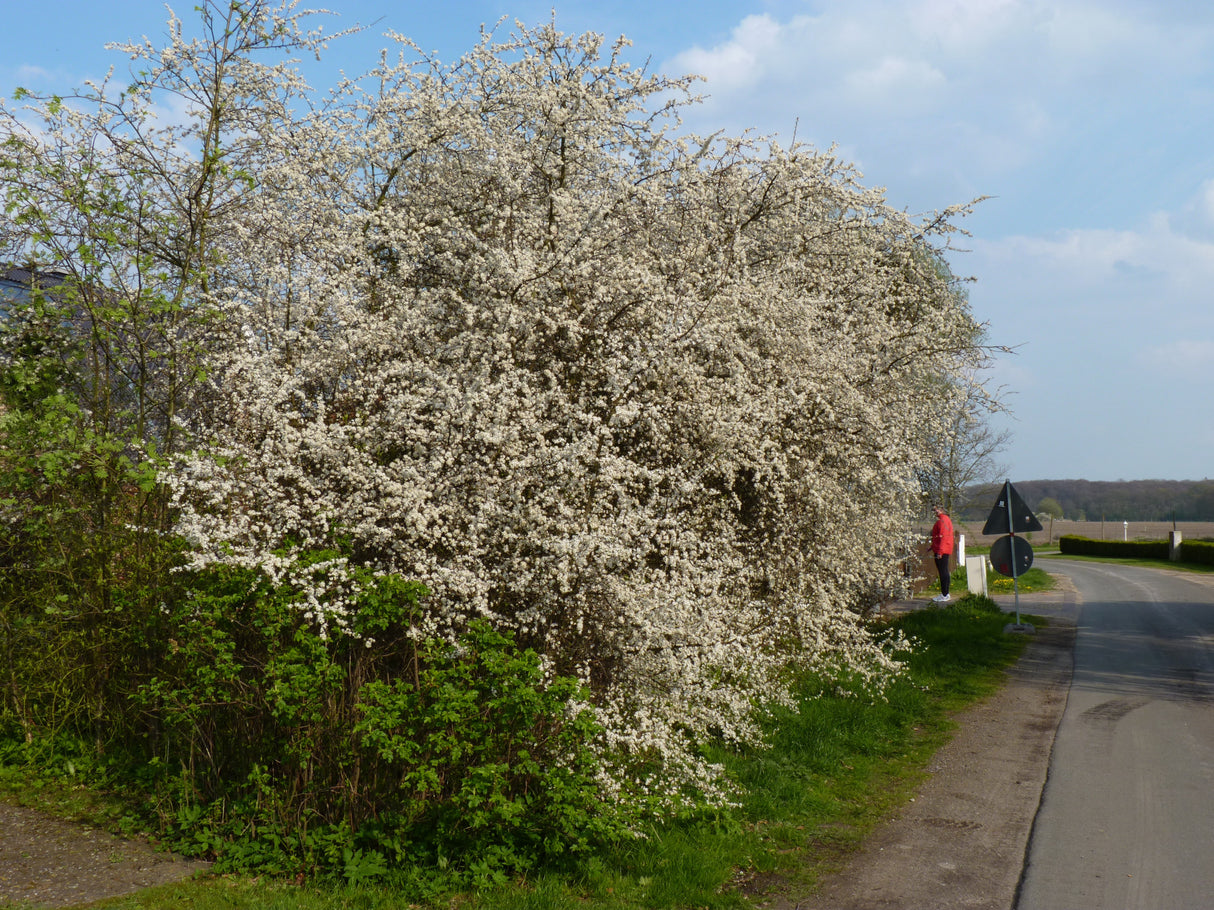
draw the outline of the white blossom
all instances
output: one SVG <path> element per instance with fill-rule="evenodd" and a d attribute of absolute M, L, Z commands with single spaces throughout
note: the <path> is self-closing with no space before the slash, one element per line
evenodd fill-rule
<path fill-rule="evenodd" d="M 243 112 L 217 144 L 234 176 L 230 197 L 206 226 L 215 251 L 194 294 L 216 317 L 207 327 L 209 392 L 185 419 L 195 446 L 166 473 L 192 566 L 247 565 L 306 591 L 299 608 L 322 627 L 347 629 L 356 597 L 350 566 L 421 579 L 431 590 L 412 636 L 453 635 L 482 615 L 540 653 L 549 672 L 580 675 L 606 732 L 603 754 L 659 756 L 667 776 L 643 785 L 674 803 L 689 783 L 720 802 L 732 797 L 694 748 L 707 735 L 757 742 L 756 703 L 783 700 L 787 664 L 843 664 L 878 686 L 897 670 L 896 649 L 869 634 L 861 614 L 905 584 L 901 571 L 928 431 L 944 406 L 936 391 L 979 359 L 979 330 L 937 255 L 962 207 L 920 221 L 894 209 L 835 153 L 744 138 L 683 136 L 677 120 L 693 80 L 650 75 L 623 62 L 623 45 L 521 26 L 510 38 L 485 40 L 451 67 L 427 60 L 410 42 L 319 104 L 292 69 L 234 61 L 224 75 Z M 336 546 L 348 561 L 300 568 L 299 554 Z M 176 68 L 199 54 L 176 34 L 160 64 Z M 610 767 L 612 793 L 635 788 L 624 762 Z"/>

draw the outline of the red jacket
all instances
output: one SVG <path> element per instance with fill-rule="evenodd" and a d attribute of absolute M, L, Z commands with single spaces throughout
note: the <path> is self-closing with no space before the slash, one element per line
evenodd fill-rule
<path fill-rule="evenodd" d="M 931 529 L 931 549 L 934 555 L 938 556 L 954 553 L 954 534 L 953 527 L 950 517 L 946 514 L 941 514 Z"/>

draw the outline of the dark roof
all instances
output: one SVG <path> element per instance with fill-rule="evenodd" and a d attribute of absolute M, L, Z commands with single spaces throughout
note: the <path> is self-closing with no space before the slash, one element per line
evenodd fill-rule
<path fill-rule="evenodd" d="M 56 270 L 38 270 L 25 267 L 0 265 L 0 312 L 3 312 L 3 300 L 27 300 L 33 287 L 53 288 L 64 283 L 69 277 L 68 273 Z"/>
<path fill-rule="evenodd" d="M 17 266 L 0 266 L 0 286 L 17 290 L 23 290 L 27 291 L 36 284 L 43 287 L 52 287 L 64 283 L 69 276 L 67 272 L 52 269 L 40 270 Z"/>

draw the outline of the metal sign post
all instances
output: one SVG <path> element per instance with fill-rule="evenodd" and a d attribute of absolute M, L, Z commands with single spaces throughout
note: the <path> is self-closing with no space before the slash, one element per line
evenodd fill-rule
<path fill-rule="evenodd" d="M 984 534 L 1007 534 L 995 541 L 991 549 L 991 559 L 993 567 L 1002 574 L 1013 579 L 1015 598 L 1016 622 L 1012 629 L 1018 631 L 1032 631 L 1032 627 L 1021 623 L 1019 603 L 1018 576 L 1031 567 L 1033 559 L 1033 551 L 1028 541 L 1016 536 L 1017 527 L 1025 531 L 1043 530 L 1043 526 L 1017 493 L 1008 480 L 983 529 Z"/>
<path fill-rule="evenodd" d="M 1011 566 L 1015 600 L 1016 626 L 1021 626 L 1018 589 L 1018 578 L 1016 552 L 1016 542 L 1012 510 L 1011 495 L 1005 497 L 1007 509 L 1008 524 L 1011 529 L 1010 534 L 1012 539 L 1009 545 L 1012 553 Z M 1010 490 L 1010 480 L 1006 483 Z"/>

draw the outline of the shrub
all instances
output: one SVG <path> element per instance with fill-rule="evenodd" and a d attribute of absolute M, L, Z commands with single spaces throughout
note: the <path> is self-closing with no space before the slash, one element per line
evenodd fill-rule
<path fill-rule="evenodd" d="M 1167 541 L 1126 541 L 1098 540 L 1072 535 L 1064 535 L 1059 538 L 1060 552 L 1065 555 L 1101 556 L 1115 558 L 1169 559 L 1169 546 Z"/>
<path fill-rule="evenodd" d="M 299 611 L 300 583 L 274 582 L 251 570 L 217 567 L 198 574 L 192 596 L 173 616 L 177 629 L 163 674 L 142 689 L 139 701 L 160 728 L 157 767 L 183 769 L 158 781 L 163 810 L 179 850 L 218 857 L 221 867 L 327 874 L 358 881 L 418 862 L 464 875 L 498 877 L 568 860 L 625 830 L 622 811 L 600 800 L 593 743 L 600 732 L 577 681 L 547 675 L 538 657 L 483 621 L 473 622 L 455 644 L 418 640 L 413 624 L 424 588 L 396 577 L 362 578 L 349 629 L 323 632 Z M 320 552 L 299 568 L 311 584 L 345 562 L 335 552 Z"/>
<path fill-rule="evenodd" d="M 100 752 L 115 738 L 124 736 L 130 692 L 148 677 L 164 631 L 160 603 L 174 598 L 174 581 L 168 570 L 180 556 L 180 540 L 149 529 L 161 504 L 152 488 L 147 465 L 134 465 L 122 438 L 93 428 L 86 411 L 57 393 L 36 401 L 0 394 L 0 726 L 19 726 L 23 738 L 58 742 L 60 736 L 93 742 Z M 22 367 L 0 367 L 0 390 L 21 378 Z"/>
<path fill-rule="evenodd" d="M 37 402 L 67 368 L 69 402 L 110 453 L 148 467 L 149 507 L 116 517 L 91 490 L 80 500 L 120 552 L 127 526 L 189 542 L 189 566 L 228 565 L 233 575 L 200 576 L 196 597 L 161 614 L 154 582 L 138 619 L 113 629 L 155 627 L 137 676 L 116 672 L 133 650 L 120 638 L 63 665 L 115 693 L 83 714 L 103 726 L 138 687 L 152 756 L 185 761 L 183 804 L 239 815 L 246 800 L 293 831 L 338 816 L 355 833 L 371 811 L 358 800 L 368 762 L 345 740 L 363 681 L 422 678 L 421 639 L 452 641 L 478 616 L 511 631 L 551 669 L 590 685 L 606 741 L 653 766 L 651 795 L 673 809 L 727 790 L 698 750 L 711 737 L 758 742 L 751 706 L 780 694 L 790 652 L 805 665 L 843 661 L 887 679 L 899 666 L 867 634 L 858 617 L 907 582 L 898 572 L 922 475 L 938 448 L 931 428 L 960 405 L 989 348 L 944 254 L 965 204 L 918 219 L 894 208 L 836 155 L 747 136 L 691 139 L 675 129 L 695 82 L 636 70 L 597 35 L 562 36 L 554 24 L 492 36 L 448 68 L 407 42 L 319 103 L 290 60 L 325 43 L 288 5 L 201 0 L 199 41 L 173 16 L 167 45 L 124 44 L 138 77 L 114 96 L 109 82 L 0 109 L 6 140 L 0 167 L 0 250 L 73 274 L 72 294 L 45 294 L 8 347 Z M 372 581 L 365 570 L 402 572 L 429 584 L 423 617 L 392 620 L 368 650 L 358 627 Z M 100 604 L 122 584 L 91 537 L 74 546 Z M 184 123 L 164 123 L 156 105 L 186 96 L 197 106 Z M 341 550 L 350 559 L 311 560 L 314 549 Z M 614 788 L 634 786 L 622 763 Z M 0 649 L 25 636 L 0 630 Z"/>
<path fill-rule="evenodd" d="M 1214 542 L 1206 541 L 1181 541 L 1181 558 L 1183 562 L 1207 565 L 1214 565 Z"/>
<path fill-rule="evenodd" d="M 361 692 L 362 718 L 355 727 L 356 737 L 384 763 L 378 771 L 394 784 L 383 803 L 399 828 L 430 859 L 469 856 L 506 868 L 523 871 L 539 863 L 587 851 L 593 843 L 623 832 L 598 794 L 597 761 L 590 745 L 600 732 L 589 710 L 577 704 L 586 694 L 575 680 L 560 677 L 547 684 L 536 653 L 514 649 L 512 641 L 481 620 L 473 622 L 458 648 L 435 642 L 426 647 L 421 680 L 372 681 Z"/>

